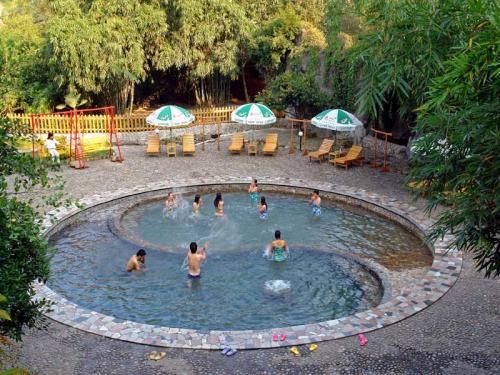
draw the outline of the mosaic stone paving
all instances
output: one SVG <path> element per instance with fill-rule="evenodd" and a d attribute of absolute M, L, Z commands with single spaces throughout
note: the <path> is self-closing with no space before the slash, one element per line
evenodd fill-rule
<path fill-rule="evenodd" d="M 239 349 L 253 349 L 297 345 L 341 338 L 381 328 L 402 320 L 424 309 L 439 299 L 451 288 L 458 278 L 462 264 L 461 253 L 447 249 L 447 245 L 452 238 L 448 236 L 434 244 L 434 258 L 432 266 L 424 277 L 417 283 L 407 287 L 411 292 L 391 296 L 389 300 L 371 309 L 349 316 L 323 322 L 282 328 L 261 330 L 225 331 L 207 331 L 162 327 L 128 321 L 105 315 L 82 308 L 62 297 L 43 284 L 35 285 L 37 293 L 36 298 L 45 298 L 55 303 L 47 316 L 57 321 L 88 332 L 112 338 L 143 344 L 170 347 L 200 349 L 219 349 L 226 345 Z M 260 185 L 272 185 L 312 189 L 334 194 L 338 200 L 364 207 L 395 221 L 413 224 L 421 234 L 426 232 L 433 223 L 422 211 L 405 203 L 361 189 L 352 189 L 341 185 L 284 178 L 271 178 L 259 177 Z M 222 177 L 206 179 L 192 179 L 178 180 L 174 183 L 157 183 L 139 186 L 129 189 L 121 189 L 84 198 L 80 202 L 89 207 L 114 200 L 121 197 L 152 191 L 189 186 L 217 184 L 247 184 L 252 177 Z M 47 231 L 56 224 L 78 212 L 79 208 L 71 207 L 50 212 L 45 218 L 44 229 Z M 274 334 L 284 334 L 288 337 L 282 342 L 273 342 L 272 338 Z"/>

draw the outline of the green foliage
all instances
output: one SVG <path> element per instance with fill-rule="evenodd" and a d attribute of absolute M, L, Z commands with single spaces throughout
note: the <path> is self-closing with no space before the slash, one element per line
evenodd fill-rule
<path fill-rule="evenodd" d="M 364 0 L 358 8 L 360 15 L 367 21 L 364 30 L 359 36 L 360 41 L 352 52 L 356 55 L 356 60 L 360 65 L 360 79 L 357 92 L 357 102 L 360 113 L 373 115 L 374 119 L 389 111 L 396 112 L 401 118 L 410 121 L 415 117 L 412 111 L 423 103 L 425 92 L 431 80 L 443 71 L 443 63 L 450 54 L 457 41 L 464 40 L 464 32 L 476 21 L 475 17 L 469 15 L 470 4 L 475 3 L 461 0 L 423 1 L 402 0 L 398 1 L 376 0 Z M 393 114 L 391 121 L 396 121 Z"/>
<path fill-rule="evenodd" d="M 331 99 L 328 95 L 321 92 L 316 83 L 313 76 L 304 74 L 290 72 L 286 72 L 277 76 L 259 96 L 258 99 L 262 101 L 274 109 L 279 110 L 285 110 L 291 107 L 295 110 L 296 115 L 300 118 L 311 117 L 327 107 Z"/>
<path fill-rule="evenodd" d="M 468 20 L 475 20 L 473 27 L 467 29 L 468 35 L 456 43 L 453 49 L 454 53 L 443 65 L 443 74 L 434 79 L 428 89 L 425 103 L 421 107 L 416 131 L 426 135 L 418 141 L 412 156 L 409 180 L 420 182 L 419 192 L 428 195 L 427 209 L 432 210 L 441 205 L 448 205 L 452 208 L 441 213 L 430 235 L 431 239 L 439 238 L 450 232 L 457 236 L 451 246 L 474 254 L 477 268 L 484 271 L 487 278 L 500 276 L 500 196 L 498 192 L 500 171 L 500 76 L 499 50 L 500 46 L 500 11 L 498 3 L 483 1 L 472 1 L 468 3 Z"/>
<path fill-rule="evenodd" d="M 34 291 L 31 283 L 37 280 L 45 281 L 49 275 L 48 246 L 46 239 L 41 236 L 42 219 L 38 211 L 48 207 L 57 207 L 69 201 L 63 202 L 64 196 L 60 181 L 48 175 L 50 168 L 58 168 L 54 165 L 47 165 L 45 161 L 32 158 L 30 154 L 17 153 L 15 143 L 17 139 L 29 138 L 30 129 L 0 116 L 0 259 L 0 293 L 7 298 L 6 310 L 12 319 L 0 321 L 0 333 L 19 340 L 24 329 L 28 327 L 39 327 L 43 326 L 42 313 L 49 305 L 46 300 L 33 300 Z M 29 193 L 36 186 L 50 190 L 51 194 L 43 200 L 43 194 L 37 193 L 37 201 L 29 199 L 20 199 L 19 193 Z"/>
<path fill-rule="evenodd" d="M 46 43 L 42 35 L 41 25 L 35 23 L 32 16 L 22 11 L 9 15 L 10 10 L 6 9 L 7 16 L 3 18 L 4 24 L 0 26 L 0 112 L 31 111 L 47 111 L 56 93 L 56 87 L 52 81 L 44 50 Z"/>
<path fill-rule="evenodd" d="M 119 0 L 111 2 L 103 0 L 95 0 L 90 3 L 83 3 L 76 0 L 59 0 L 50 3 L 53 12 L 47 26 L 47 36 L 50 48 L 51 61 L 58 71 L 56 78 L 62 87 L 73 86 L 81 93 L 107 97 L 112 99 L 119 113 L 133 105 L 133 90 L 134 84 L 143 80 L 150 65 L 155 61 L 161 49 L 165 45 L 164 34 L 167 29 L 164 12 L 159 8 L 147 3 L 128 0 Z"/>

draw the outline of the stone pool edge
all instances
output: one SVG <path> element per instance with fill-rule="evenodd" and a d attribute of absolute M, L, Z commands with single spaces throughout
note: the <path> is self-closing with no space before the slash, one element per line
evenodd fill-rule
<path fill-rule="evenodd" d="M 455 283 L 460 273 L 462 262 L 461 252 L 445 250 L 452 237 L 448 236 L 434 244 L 434 257 L 432 265 L 427 273 L 414 287 L 410 292 L 392 296 L 389 300 L 375 307 L 352 315 L 329 321 L 295 326 L 260 330 L 226 331 L 207 331 L 156 326 L 128 321 L 81 308 L 42 284 L 35 284 L 36 298 L 45 298 L 53 303 L 52 310 L 45 315 L 61 323 L 92 333 L 111 338 L 142 344 L 169 347 L 197 349 L 219 349 L 225 345 L 230 345 L 238 349 L 251 349 L 281 347 L 342 338 L 381 328 L 405 319 L 426 308 L 443 296 Z M 394 199 L 360 189 L 353 189 L 337 184 L 310 182 L 295 179 L 262 177 L 258 180 L 264 185 L 273 185 L 301 189 L 316 189 L 342 197 L 348 201 L 354 199 L 358 205 L 372 211 L 374 206 L 391 213 L 411 223 L 423 233 L 434 223 L 418 209 Z M 80 200 L 87 208 L 123 197 L 170 188 L 179 188 L 199 185 L 242 184 L 248 183 L 252 177 L 221 177 L 216 180 L 194 179 L 185 179 L 172 182 L 160 182 L 93 195 Z M 75 207 L 57 209 L 47 214 L 44 223 L 44 230 L 47 234 L 53 227 L 82 210 Z M 285 334 L 288 338 L 283 342 L 274 342 L 271 337 L 275 334 Z"/>

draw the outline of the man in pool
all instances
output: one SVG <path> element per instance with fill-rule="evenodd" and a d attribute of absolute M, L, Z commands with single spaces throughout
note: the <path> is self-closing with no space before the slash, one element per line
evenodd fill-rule
<path fill-rule="evenodd" d="M 275 232 L 275 239 L 271 244 L 271 256 L 273 261 L 281 262 L 285 260 L 288 256 L 288 246 L 285 241 L 281 239 L 281 233 L 278 229 Z"/>
<path fill-rule="evenodd" d="M 318 217 L 321 215 L 321 199 L 319 195 L 319 191 L 315 189 L 311 195 L 310 203 L 312 208 L 312 212 L 313 216 Z"/>
<path fill-rule="evenodd" d="M 128 272 L 134 271 L 138 271 L 144 268 L 145 266 L 145 258 L 146 254 L 145 250 L 141 249 L 138 252 L 130 258 L 127 264 L 127 268 L 126 268 Z"/>
<path fill-rule="evenodd" d="M 196 242 L 191 242 L 189 251 L 187 255 L 188 261 L 188 279 L 193 280 L 197 280 L 201 278 L 201 263 L 207 258 L 206 251 L 208 248 L 208 242 L 199 250 Z"/>

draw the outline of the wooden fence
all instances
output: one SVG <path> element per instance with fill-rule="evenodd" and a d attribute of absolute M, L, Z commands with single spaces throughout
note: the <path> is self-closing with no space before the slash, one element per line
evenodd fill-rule
<path fill-rule="evenodd" d="M 189 111 L 195 116 L 195 122 L 188 126 L 220 124 L 230 122 L 231 113 L 237 106 L 224 106 L 226 107 L 202 108 L 193 109 Z M 149 113 L 144 114 L 120 115 L 114 115 L 116 131 L 120 133 L 148 131 L 154 130 L 155 126 L 150 125 L 146 123 L 146 118 Z M 54 114 L 37 116 L 36 133 L 46 133 L 50 132 L 58 134 L 67 134 L 70 130 L 70 117 Z M 81 133 L 105 133 L 107 128 L 105 115 L 92 115 L 84 114 L 78 116 Z M 10 114 L 8 117 L 19 121 L 24 124 L 31 126 L 31 114 Z"/>

